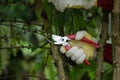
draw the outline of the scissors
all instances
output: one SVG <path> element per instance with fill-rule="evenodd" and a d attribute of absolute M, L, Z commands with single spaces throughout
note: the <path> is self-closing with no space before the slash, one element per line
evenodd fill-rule
<path fill-rule="evenodd" d="M 52 34 L 52 39 L 55 41 L 54 44 L 62 44 L 65 48 L 67 51 L 71 48 L 73 47 L 67 42 L 70 40 L 75 40 L 75 38 L 76 34 L 72 34 L 67 36 L 64 36 L 64 37 Z M 88 43 L 92 45 L 96 48 L 99 48 L 100 47 L 99 44 L 98 44 L 95 42 L 84 37 L 80 40 L 87 43 Z M 85 64 L 90 65 L 89 61 L 86 59 L 84 61 Z"/>

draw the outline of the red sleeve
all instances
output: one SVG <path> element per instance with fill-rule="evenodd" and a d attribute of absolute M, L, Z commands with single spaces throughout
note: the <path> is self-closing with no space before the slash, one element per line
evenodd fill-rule
<path fill-rule="evenodd" d="M 103 8 L 104 9 L 108 10 L 112 10 L 113 8 L 114 0 L 98 0 L 97 3 L 97 5 Z"/>
<path fill-rule="evenodd" d="M 108 62 L 112 64 L 113 61 L 112 56 L 112 45 L 107 43 L 106 45 L 105 43 L 104 50 L 104 61 Z"/>

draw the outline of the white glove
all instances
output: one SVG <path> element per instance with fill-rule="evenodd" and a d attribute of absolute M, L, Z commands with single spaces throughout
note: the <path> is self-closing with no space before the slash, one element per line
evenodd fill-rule
<path fill-rule="evenodd" d="M 87 32 L 85 31 L 78 31 L 76 34 L 75 40 L 80 40 L 84 37 Z"/>
<path fill-rule="evenodd" d="M 72 48 L 67 51 L 66 51 L 64 46 L 63 45 L 60 49 L 60 52 L 65 53 L 66 53 L 66 56 L 71 58 L 72 61 L 76 61 L 77 64 L 79 64 L 83 63 L 86 58 L 86 55 L 85 55 L 83 50 L 78 48 L 77 46 L 73 46 Z"/>
<path fill-rule="evenodd" d="M 75 40 L 70 40 L 72 41 L 68 42 L 72 48 L 67 51 L 66 50 L 64 46 L 61 46 L 60 51 L 62 53 L 66 55 L 66 56 L 71 58 L 71 60 L 76 61 L 77 64 L 79 64 L 83 63 L 85 59 L 90 60 L 88 59 L 92 59 L 96 56 L 94 56 L 95 51 L 95 47 L 85 42 L 81 41 L 80 40 L 84 37 L 94 41 L 94 38 L 89 34 L 85 31 L 79 31 L 76 33 Z"/>

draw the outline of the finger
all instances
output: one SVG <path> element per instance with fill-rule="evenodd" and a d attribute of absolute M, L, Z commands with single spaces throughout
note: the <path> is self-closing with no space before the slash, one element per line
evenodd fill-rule
<path fill-rule="evenodd" d="M 86 58 L 86 55 L 84 53 L 81 57 L 80 56 L 78 60 L 76 60 L 76 63 L 79 64 L 83 63 Z"/>
<path fill-rule="evenodd" d="M 85 35 L 86 31 L 79 31 L 76 33 L 75 40 L 81 40 Z"/>
<path fill-rule="evenodd" d="M 60 52 L 64 54 L 65 54 L 67 50 L 66 50 L 64 46 L 61 46 L 60 48 Z"/>
<path fill-rule="evenodd" d="M 69 50 L 66 52 L 66 56 L 69 57 L 70 57 L 74 54 L 75 54 L 78 49 L 79 51 L 79 48 L 75 46 L 73 47 Z"/>
<path fill-rule="evenodd" d="M 75 61 L 84 54 L 84 51 L 82 49 L 78 49 L 80 50 L 76 51 L 76 53 L 74 53 L 74 55 L 70 58 L 74 61 Z"/>

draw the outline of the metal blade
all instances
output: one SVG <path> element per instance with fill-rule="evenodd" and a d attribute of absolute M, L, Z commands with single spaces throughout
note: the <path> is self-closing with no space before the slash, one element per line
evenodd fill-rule
<path fill-rule="evenodd" d="M 54 42 L 54 44 L 65 44 L 63 42 L 59 41 L 58 42 Z"/>
<path fill-rule="evenodd" d="M 52 34 L 52 39 L 55 41 L 61 41 L 59 40 L 63 37 L 56 35 Z"/>
<path fill-rule="evenodd" d="M 68 45 L 67 40 L 71 40 L 69 38 L 65 36 L 66 37 L 62 37 L 57 35 L 55 35 L 53 33 L 52 38 L 55 42 L 53 43 L 56 44 Z"/>

